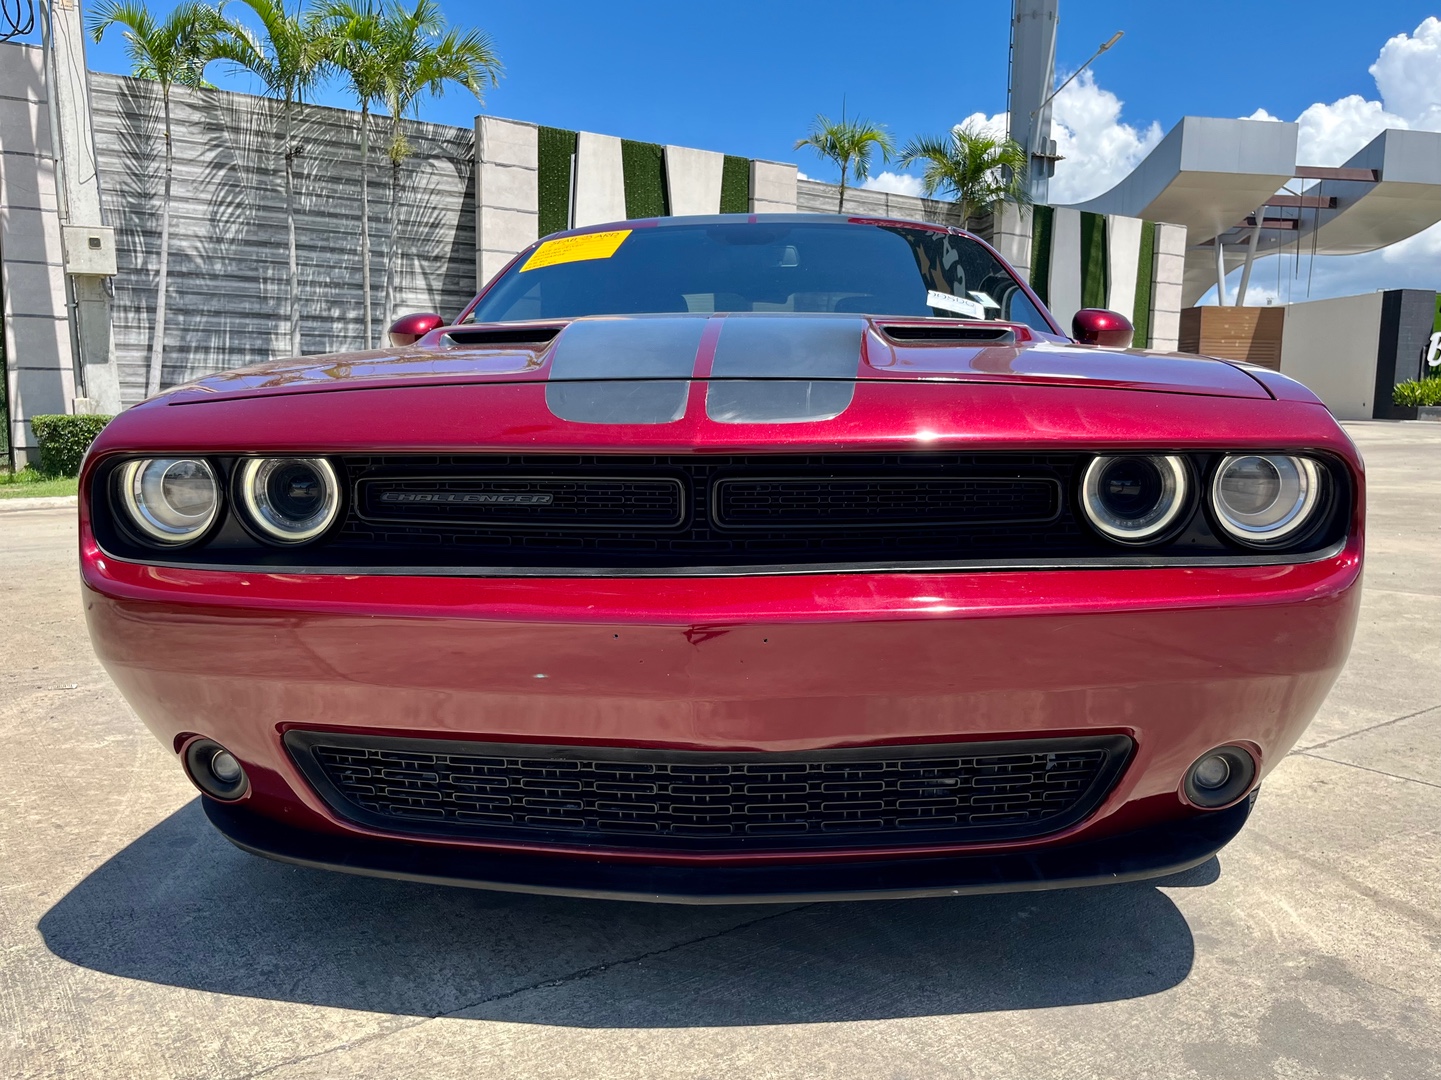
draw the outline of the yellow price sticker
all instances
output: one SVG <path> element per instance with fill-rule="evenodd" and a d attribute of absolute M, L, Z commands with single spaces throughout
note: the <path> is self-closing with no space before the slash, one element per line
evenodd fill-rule
<path fill-rule="evenodd" d="M 632 231 L 627 229 L 591 233 L 545 241 L 534 251 L 521 268 L 521 272 L 565 263 L 608 258 L 612 257 Z"/>

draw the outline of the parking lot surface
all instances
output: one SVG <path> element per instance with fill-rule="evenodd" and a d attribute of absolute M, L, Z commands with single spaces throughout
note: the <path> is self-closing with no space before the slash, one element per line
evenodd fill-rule
<path fill-rule="evenodd" d="M 0 1077 L 417 1077 L 1051 1077 L 1420 1078 L 1441 1074 L 1441 424 L 1351 424 L 1370 471 L 1369 558 L 1360 628 L 1348 668 L 1302 742 L 1268 779 L 1249 826 L 1216 860 L 1166 882 L 1011 896 L 777 907 L 693 908 L 527 897 L 342 876 L 270 863 L 235 850 L 209 827 L 173 756 L 142 728 L 93 658 L 79 605 L 73 509 L 0 514 Z"/>

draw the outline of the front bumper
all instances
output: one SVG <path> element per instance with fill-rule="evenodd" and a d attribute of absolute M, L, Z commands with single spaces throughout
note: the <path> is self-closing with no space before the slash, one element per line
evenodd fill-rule
<path fill-rule="evenodd" d="M 1360 541 L 1331 558 L 1289 566 L 918 574 L 850 574 L 714 579 L 457 579 L 236 573 L 152 567 L 112 560 L 92 545 L 81 547 L 87 617 L 97 654 L 151 731 L 177 751 L 192 734 L 217 740 L 243 761 L 252 785 L 241 804 L 206 803 L 211 818 L 241 846 L 288 860 L 368 872 L 540 891 L 696 900 L 831 895 L 909 895 L 1043 887 L 1168 873 L 1205 859 L 1240 829 L 1245 810 L 1197 811 L 1180 795 L 1182 776 L 1195 759 L 1220 744 L 1243 744 L 1266 773 L 1291 748 L 1324 700 L 1349 650 L 1360 596 Z M 390 833 L 344 819 L 320 797 L 285 750 L 284 732 L 298 728 L 408 737 L 714 751 L 762 752 L 1115 734 L 1134 740 L 1134 754 L 1104 800 L 1085 820 L 1048 836 L 1007 843 L 766 853 L 698 853 L 449 841 Z"/>
<path fill-rule="evenodd" d="M 895 899 L 1055 889 L 1153 879 L 1190 869 L 1211 857 L 1241 830 L 1254 804 L 1254 794 L 1227 810 L 1099 839 L 1035 849 L 859 862 L 697 867 L 626 863 L 519 852 L 496 852 L 403 845 L 361 836 L 336 837 L 293 830 L 238 806 L 204 799 L 205 812 L 217 829 L 241 850 L 291 864 L 378 877 L 506 891 L 616 900 L 704 905 Z"/>

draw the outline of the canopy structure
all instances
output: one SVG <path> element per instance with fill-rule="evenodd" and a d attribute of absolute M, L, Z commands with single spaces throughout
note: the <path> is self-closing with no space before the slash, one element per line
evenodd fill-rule
<path fill-rule="evenodd" d="M 1382 132 L 1339 168 L 1297 165 L 1296 152 L 1299 127 L 1294 123 L 1185 117 L 1129 176 L 1103 195 L 1077 206 L 1086 211 L 1133 216 L 1185 225 L 1188 237 L 1182 303 L 1190 307 L 1214 285 L 1226 303 L 1225 274 L 1239 266 L 1246 267 L 1237 299 L 1244 298 L 1250 267 L 1257 256 L 1296 251 L 1309 255 L 1344 255 L 1376 250 L 1397 243 L 1441 221 L 1441 133 L 1391 129 Z"/>

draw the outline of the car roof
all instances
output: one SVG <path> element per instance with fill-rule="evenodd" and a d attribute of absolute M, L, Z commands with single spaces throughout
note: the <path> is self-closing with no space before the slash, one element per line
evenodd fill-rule
<path fill-rule="evenodd" d="M 685 225 L 741 224 L 813 224 L 817 223 L 846 224 L 861 226 L 893 226 L 919 229 L 979 239 L 975 234 L 961 228 L 941 223 L 858 214 L 797 213 L 758 214 L 748 213 L 656 217 L 620 220 L 593 224 L 549 234 L 541 239 L 547 239 L 627 228 L 660 228 Z"/>

